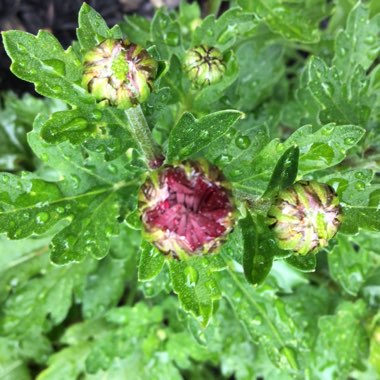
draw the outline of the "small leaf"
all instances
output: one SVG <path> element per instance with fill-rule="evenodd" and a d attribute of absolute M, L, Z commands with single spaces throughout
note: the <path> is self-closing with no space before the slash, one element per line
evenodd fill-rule
<path fill-rule="evenodd" d="M 298 169 L 299 151 L 299 147 L 293 146 L 286 150 L 278 161 L 274 170 L 267 189 L 264 196 L 268 196 L 288 187 L 293 184 L 297 176 Z"/>
<path fill-rule="evenodd" d="M 217 283 L 212 274 L 214 270 L 212 265 L 213 261 L 212 257 L 209 258 L 205 257 L 199 258 L 196 257 L 185 261 L 169 260 L 169 266 L 171 279 L 174 292 L 178 295 L 182 308 L 193 315 L 200 322 L 202 326 L 207 326 L 214 312 L 214 302 L 220 299 L 221 295 Z"/>
<path fill-rule="evenodd" d="M 273 249 L 274 241 L 269 239 L 261 234 L 256 224 L 253 220 L 252 215 L 248 212 L 246 218 L 239 220 L 239 227 L 242 231 L 243 251 L 243 265 L 245 277 L 251 284 L 256 285 L 262 284 L 269 273 L 272 266 L 274 253 Z"/>
<path fill-rule="evenodd" d="M 360 234 L 353 240 L 346 236 L 341 234 L 339 234 L 337 239 L 338 243 L 328 255 L 329 272 L 334 280 L 341 285 L 346 292 L 351 295 L 356 296 L 363 285 L 365 280 L 374 264 L 369 253 L 365 248 L 365 244 L 361 244 L 361 239 Z M 364 234 L 363 238 L 366 238 Z"/>
<path fill-rule="evenodd" d="M 138 277 L 139 281 L 149 281 L 155 278 L 161 271 L 165 262 L 165 257 L 157 248 L 150 244 L 145 241 L 143 241 L 141 245 L 140 251 L 141 251 L 139 264 L 138 271 Z"/>
<path fill-rule="evenodd" d="M 313 252 L 303 256 L 297 255 L 292 255 L 286 258 L 285 261 L 289 264 L 302 272 L 314 272 L 316 267 L 316 256 Z"/>
<path fill-rule="evenodd" d="M 115 193 L 105 193 L 94 197 L 90 202 L 86 204 L 86 209 L 74 216 L 73 222 L 54 237 L 51 244 L 51 260 L 57 264 L 66 264 L 70 262 L 79 262 L 83 260 L 85 256 L 89 254 L 98 259 L 102 258 L 108 253 L 110 242 L 110 236 L 117 234 L 118 230 L 117 218 L 119 215 L 119 207 Z"/>
<path fill-rule="evenodd" d="M 57 40 L 51 33 L 44 31 L 40 31 L 36 37 L 26 32 L 14 30 L 3 32 L 3 39 L 6 50 L 12 61 L 11 69 L 14 74 L 20 78 L 26 81 L 35 83 L 36 91 L 42 95 L 49 97 L 63 100 L 72 105 L 89 104 L 94 104 L 95 100 L 80 84 L 82 77 L 82 67 L 80 61 L 71 48 L 65 51 Z"/>
<path fill-rule="evenodd" d="M 83 51 L 87 51 L 91 49 L 108 38 L 118 39 L 122 38 L 122 34 L 118 26 L 110 30 L 102 16 L 87 4 L 84 2 L 79 12 L 79 28 L 77 28 L 77 34 L 78 40 L 81 46 Z"/>
<path fill-rule="evenodd" d="M 181 160 L 200 151 L 209 145 L 215 140 L 224 135 L 230 128 L 242 115 L 240 112 L 232 110 L 228 110 L 224 111 L 220 111 L 203 117 L 197 120 L 191 113 L 185 113 L 171 131 L 169 138 L 169 143 L 168 148 L 167 159 L 170 163 L 175 160 Z"/>

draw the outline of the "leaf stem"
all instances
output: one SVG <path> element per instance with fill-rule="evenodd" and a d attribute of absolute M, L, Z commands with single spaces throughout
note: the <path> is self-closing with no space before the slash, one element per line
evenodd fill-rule
<path fill-rule="evenodd" d="M 161 166 L 164 160 L 165 159 L 161 148 L 158 144 L 153 138 L 152 134 L 150 130 L 147 122 L 140 105 L 135 106 L 137 107 L 132 107 L 124 111 L 128 121 L 129 125 L 129 129 L 132 135 L 139 146 L 147 162 L 148 168 L 155 169 Z"/>

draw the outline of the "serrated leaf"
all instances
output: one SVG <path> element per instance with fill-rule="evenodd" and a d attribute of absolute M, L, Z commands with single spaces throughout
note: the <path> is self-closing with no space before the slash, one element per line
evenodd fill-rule
<path fill-rule="evenodd" d="M 287 39 L 308 43 L 314 43 L 318 41 L 320 36 L 318 28 L 319 22 L 326 14 L 326 2 L 319 0 L 312 1 L 306 6 L 304 2 L 294 1 L 287 2 L 274 0 L 259 0 L 255 1 L 245 0 L 238 0 L 239 5 L 243 7 L 243 9 L 254 12 L 259 18 L 264 20 L 273 31 L 279 33 Z"/>
<path fill-rule="evenodd" d="M 366 356 L 368 351 L 367 336 L 364 327 L 361 323 L 367 312 L 364 301 L 360 300 L 355 303 L 346 302 L 342 302 L 334 315 L 324 316 L 319 319 L 318 325 L 320 332 L 316 344 L 316 350 L 314 364 L 316 369 L 315 376 L 321 378 L 333 368 L 339 371 L 339 379 L 345 379 L 352 368 L 360 363 Z"/>
<path fill-rule="evenodd" d="M 225 111 L 220 111 L 197 119 L 190 113 L 184 113 L 179 121 L 174 127 L 170 133 L 168 146 L 167 159 L 170 162 L 177 160 L 181 160 L 195 154 L 209 145 L 215 140 L 225 134 L 230 128 L 242 115 L 240 112 L 232 110 L 227 110 Z"/>
<path fill-rule="evenodd" d="M 361 65 L 363 69 L 367 70 L 378 55 L 380 51 L 378 42 L 378 38 L 380 31 L 380 15 L 378 14 L 370 19 L 370 11 L 367 5 L 358 2 L 349 14 L 346 28 L 337 34 L 335 42 L 335 55 L 332 63 L 337 67 L 341 77 L 344 81 L 351 75 L 353 75 L 357 65 Z"/>
<path fill-rule="evenodd" d="M 71 48 L 64 50 L 56 38 L 51 33 L 44 31 L 40 31 L 36 37 L 26 32 L 13 30 L 2 33 L 5 48 L 12 61 L 11 69 L 14 74 L 23 80 L 35 83 L 36 91 L 42 95 L 49 97 L 63 100 L 72 105 L 89 104 L 95 103 L 95 99 L 83 88 L 80 85 L 82 74 L 82 69 L 80 61 Z"/>
<path fill-rule="evenodd" d="M 106 310 L 116 306 L 124 292 L 127 269 L 128 260 L 115 260 L 109 256 L 101 261 L 100 260 L 97 270 L 87 277 L 87 281 L 83 292 L 82 305 L 82 311 L 85 319 L 95 318 L 101 316 Z"/>
<path fill-rule="evenodd" d="M 81 8 L 79 12 L 79 26 L 77 29 L 77 37 L 83 51 L 89 50 L 105 40 L 105 39 L 110 38 L 118 39 L 122 38 L 122 34 L 118 26 L 110 30 L 101 15 L 88 5 L 89 4 L 84 3 Z"/>
<path fill-rule="evenodd" d="M 357 66 L 347 80 L 341 78 L 336 66 L 330 67 L 320 58 L 312 56 L 305 69 L 307 80 L 306 89 L 298 93 L 298 98 L 302 97 L 304 91 L 310 92 L 317 103 L 320 110 L 319 117 L 321 124 L 331 123 L 346 124 L 365 125 L 370 115 L 373 102 L 373 97 L 370 96 L 368 91 L 369 83 L 365 75 L 363 67 Z"/>
<path fill-rule="evenodd" d="M 370 185 L 373 175 L 373 171 L 366 169 L 361 170 L 354 170 L 343 172 L 338 175 L 331 175 L 324 177 L 325 181 L 336 188 L 343 210 L 343 222 L 340 231 L 349 234 L 355 234 L 360 228 L 369 230 L 380 231 L 380 185 Z"/>
<path fill-rule="evenodd" d="M 310 253 L 304 256 L 298 255 L 294 255 L 294 254 L 286 258 L 285 261 L 293 267 L 301 271 L 302 272 L 314 272 L 317 264 L 316 257 L 315 253 Z"/>
<path fill-rule="evenodd" d="M 255 109 L 265 99 L 271 95 L 274 87 L 281 79 L 285 73 L 284 56 L 284 48 L 278 44 L 274 44 L 272 40 L 267 40 L 261 37 L 256 38 L 243 43 L 237 48 L 236 55 L 239 67 L 239 77 L 231 87 L 227 95 L 231 104 L 238 109 L 244 111 L 250 111 Z"/>
<path fill-rule="evenodd" d="M 299 148 L 295 146 L 290 146 L 282 155 L 278 161 L 274 170 L 267 189 L 264 196 L 268 196 L 288 187 L 293 184 L 297 176 L 298 170 Z"/>
<path fill-rule="evenodd" d="M 223 52 L 231 48 L 240 38 L 249 36 L 256 27 L 257 23 L 253 14 L 245 12 L 240 8 L 232 8 L 222 13 L 220 17 L 216 19 L 214 15 L 207 16 L 195 30 L 192 36 L 192 46 L 198 46 L 202 44 L 215 47 Z"/>
<path fill-rule="evenodd" d="M 178 295 L 180 302 L 182 308 L 193 315 L 203 326 L 207 326 L 214 312 L 214 302 L 221 298 L 221 294 L 216 281 L 213 276 L 213 269 L 211 265 L 213 258 L 195 258 L 197 257 L 183 261 L 179 261 L 173 259 L 169 261 L 169 265 L 170 275 L 174 292 Z"/>
<path fill-rule="evenodd" d="M 251 214 L 248 212 L 246 217 L 240 220 L 238 225 L 241 230 L 243 250 L 243 263 L 244 273 L 247 281 L 254 285 L 258 285 L 264 282 L 272 266 L 273 261 L 275 244 L 274 240 L 268 239 L 268 235 L 264 237 L 262 232 L 259 229 L 257 225 L 254 221 Z"/>
<path fill-rule="evenodd" d="M 138 270 L 138 279 L 141 281 L 148 281 L 154 279 L 161 271 L 165 262 L 165 256 L 156 248 L 150 244 L 145 241 L 143 241 L 141 245 L 140 252 L 140 258 Z"/>
<path fill-rule="evenodd" d="M 278 160 L 284 151 L 292 146 L 298 146 L 300 151 L 298 171 L 298 175 L 301 176 L 336 165 L 344 159 L 347 151 L 357 143 L 362 137 L 364 133 L 363 129 L 359 127 L 351 125 L 340 125 L 328 124 L 314 132 L 312 126 L 308 125 L 300 128 L 295 132 L 282 144 L 277 139 L 273 140 L 252 159 L 252 161 L 230 172 L 224 171 L 228 179 L 234 182 L 234 187 L 239 191 L 256 196 L 262 196 L 265 191 L 268 187 L 269 182 Z"/>
<path fill-rule="evenodd" d="M 374 263 L 368 251 L 363 247 L 362 249 L 358 244 L 356 251 L 353 245 L 354 242 L 360 243 L 360 237 L 356 236 L 353 242 L 349 237 L 339 234 L 337 239 L 338 243 L 328 255 L 329 272 L 334 280 L 339 283 L 348 294 L 356 296 L 360 289 L 362 287 L 369 272 Z"/>

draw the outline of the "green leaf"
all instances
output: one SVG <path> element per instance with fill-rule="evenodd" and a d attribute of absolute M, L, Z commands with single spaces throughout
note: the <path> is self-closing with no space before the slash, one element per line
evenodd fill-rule
<path fill-rule="evenodd" d="M 115 260 L 109 256 L 101 261 L 100 260 L 97 270 L 89 276 L 87 277 L 87 281 L 84 289 L 82 303 L 82 308 L 83 314 L 86 319 L 95 318 L 101 316 L 106 310 L 116 306 L 122 296 L 125 289 L 125 280 L 127 272 L 128 260 Z"/>
<path fill-rule="evenodd" d="M 268 40 L 261 36 L 243 43 L 238 48 L 236 53 L 239 69 L 239 77 L 228 93 L 230 103 L 239 110 L 246 111 L 254 110 L 262 101 L 271 96 L 275 86 L 283 77 L 285 71 L 284 58 L 284 50 L 281 45 L 273 43 L 273 40 Z"/>
<path fill-rule="evenodd" d="M 343 210 L 343 222 L 340 231 L 349 234 L 355 234 L 360 228 L 369 230 L 380 231 L 380 210 L 379 206 L 380 198 L 380 185 L 370 185 L 373 175 L 373 171 L 366 169 L 361 170 L 352 170 L 327 176 L 322 179 L 335 188 L 339 196 Z"/>
<path fill-rule="evenodd" d="M 12 61 L 11 69 L 14 74 L 20 78 L 26 81 L 35 83 L 36 91 L 42 95 L 49 97 L 63 100 L 72 105 L 89 104 L 95 103 L 94 99 L 80 84 L 82 77 L 82 69 L 80 61 L 71 48 L 65 51 L 55 37 L 51 33 L 44 31 L 40 31 L 36 37 L 26 32 L 13 30 L 2 33 L 5 48 Z"/>
<path fill-rule="evenodd" d="M 369 251 L 359 246 L 360 240 L 360 235 L 352 239 L 341 234 L 339 234 L 337 239 L 338 243 L 328 255 L 329 272 L 334 280 L 341 285 L 346 292 L 351 295 L 356 296 L 363 285 L 372 267 L 374 267 L 374 261 L 371 260 L 371 256 Z M 352 245 L 356 244 L 357 249 Z"/>
<path fill-rule="evenodd" d="M 222 15 L 217 19 L 212 15 L 207 16 L 195 30 L 192 36 L 192 46 L 198 46 L 202 44 L 215 47 L 223 52 L 229 50 L 238 40 L 250 35 L 257 26 L 257 22 L 252 14 L 245 12 L 240 8 L 232 8 L 220 14 Z"/>
<path fill-rule="evenodd" d="M 331 123 L 346 124 L 365 125 L 370 115 L 373 102 L 373 97 L 369 97 L 368 90 L 369 83 L 366 78 L 364 69 L 358 65 L 346 80 L 340 77 L 339 70 L 335 67 L 328 67 L 322 59 L 317 57 L 312 57 L 305 68 L 305 74 L 307 78 L 307 89 L 303 91 L 310 92 L 317 103 L 320 110 L 319 117 L 321 124 Z M 302 91 L 297 94 L 299 98 L 304 96 Z M 306 103 L 306 108 L 310 107 Z"/>
<path fill-rule="evenodd" d="M 141 252 L 138 270 L 138 277 L 140 281 L 148 281 L 154 279 L 161 271 L 165 262 L 165 256 L 156 248 L 152 245 L 144 241 L 143 241 L 140 248 Z"/>
<path fill-rule="evenodd" d="M 122 38 L 122 34 L 118 26 L 110 30 L 101 15 L 92 8 L 84 2 L 79 12 L 79 28 L 77 28 L 77 37 L 83 51 L 88 51 L 108 38 L 118 39 Z"/>
<path fill-rule="evenodd" d="M 314 272 L 316 267 L 316 257 L 315 253 L 310 253 L 304 256 L 296 255 L 292 255 L 286 258 L 285 261 L 293 267 L 303 272 Z"/>
<path fill-rule="evenodd" d="M 351 11 L 348 17 L 346 29 L 338 32 L 335 43 L 335 55 L 332 63 L 337 67 L 342 79 L 347 80 L 349 76 L 354 75 L 355 69 L 357 65 L 361 65 L 362 68 L 366 70 L 369 68 L 380 52 L 380 48 L 378 42 L 378 36 L 380 32 L 380 13 L 370 19 L 370 12 L 368 6 L 358 2 Z"/>
<path fill-rule="evenodd" d="M 173 289 L 179 298 L 181 306 L 184 310 L 190 313 L 205 327 L 209 322 L 214 312 L 214 302 L 221 298 L 221 294 L 213 274 L 214 270 L 220 270 L 220 268 L 215 269 L 213 265 L 214 257 L 205 257 L 199 258 L 195 257 L 184 261 L 175 260 L 173 259 L 168 262 Z"/>
<path fill-rule="evenodd" d="M 232 172 L 225 172 L 227 177 L 234 183 L 234 187 L 240 192 L 247 193 L 256 197 L 261 197 L 268 187 L 269 182 L 278 160 L 283 152 L 293 146 L 297 146 L 300 151 L 298 171 L 298 175 L 301 176 L 336 165 L 344 159 L 348 150 L 355 145 L 362 137 L 364 133 L 363 129 L 359 127 L 351 125 L 340 125 L 328 124 L 314 132 L 312 126 L 308 125 L 300 128 L 289 137 L 284 143 L 280 143 L 277 139 L 273 140 L 252 159 Z"/>
<path fill-rule="evenodd" d="M 168 146 L 167 159 L 170 162 L 177 160 L 181 160 L 200 151 L 209 145 L 215 140 L 224 135 L 230 128 L 242 115 L 240 112 L 232 110 L 227 110 L 225 111 L 220 111 L 197 119 L 190 113 L 184 113 L 179 121 L 174 127 L 170 133 Z"/>
<path fill-rule="evenodd" d="M 269 234 L 265 235 L 260 231 L 257 225 L 254 221 L 251 214 L 248 212 L 246 217 L 240 220 L 238 225 L 241 230 L 243 250 L 243 265 L 245 277 L 251 284 L 256 285 L 262 284 L 269 273 L 272 266 L 275 249 L 275 243 L 273 239 L 268 239 Z"/>
<path fill-rule="evenodd" d="M 126 15 L 123 22 L 119 23 L 124 35 L 128 36 L 131 41 L 144 47 L 146 47 L 150 38 L 150 21 L 139 15 L 136 14 L 132 15 Z"/>
<path fill-rule="evenodd" d="M 290 315 L 284 301 L 276 296 L 276 291 L 270 284 L 265 284 L 261 287 L 256 289 L 247 283 L 241 275 L 233 270 L 234 264 L 230 262 L 228 271 L 229 276 L 220 276 L 221 286 L 223 290 L 223 295 L 228 301 L 238 319 L 243 325 L 252 340 L 260 347 L 265 350 L 272 362 L 276 365 L 281 364 L 282 368 L 292 372 L 297 370 L 299 366 L 299 362 L 302 351 L 301 347 L 304 349 L 308 342 L 302 340 L 302 335 L 300 331 Z"/>
<path fill-rule="evenodd" d="M 366 357 L 368 352 L 367 335 L 363 325 L 361 323 L 367 312 L 364 301 L 360 300 L 355 303 L 346 302 L 342 302 L 338 307 L 335 314 L 324 316 L 319 319 L 318 325 L 320 333 L 317 339 L 314 358 L 314 364 L 316 372 L 315 375 L 320 378 L 333 369 L 339 372 L 339 379 L 345 379 L 348 375 L 354 366 L 358 366 L 362 360 Z"/>
<path fill-rule="evenodd" d="M 296 1 L 260 0 L 255 1 L 245 0 L 238 0 L 238 4 L 248 11 L 253 11 L 260 19 L 264 20 L 273 31 L 279 33 L 287 39 L 307 43 L 314 43 L 319 40 L 320 34 L 318 29 L 319 23 L 327 14 L 326 9 L 326 2 L 319 0 L 309 1 L 306 6 L 304 2 Z"/>
<path fill-rule="evenodd" d="M 288 187 L 293 184 L 297 176 L 298 168 L 299 152 L 299 148 L 295 146 L 290 146 L 282 155 L 278 161 L 274 170 L 267 189 L 265 195 L 268 196 Z"/>

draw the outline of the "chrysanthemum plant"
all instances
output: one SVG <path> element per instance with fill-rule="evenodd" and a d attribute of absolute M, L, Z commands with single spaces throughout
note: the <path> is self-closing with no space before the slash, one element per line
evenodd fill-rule
<path fill-rule="evenodd" d="M 380 25 L 377 6 L 359 4 L 343 15 L 318 0 L 307 16 L 297 4 L 278 12 L 265 2 L 239 1 L 217 18 L 212 14 L 201 20 L 198 5 L 182 3 L 178 12 L 157 11 L 152 21 L 132 16 L 110 29 L 99 14 L 84 3 L 79 14 L 78 38 L 66 51 L 49 31 L 40 31 L 37 36 L 16 30 L 2 33 L 5 48 L 12 61 L 11 72 L 34 85 L 38 94 L 61 101 L 58 112 L 37 114 L 27 140 L 38 160 L 38 170 L 17 175 L 6 173 L 0 174 L 0 231 L 13 240 L 41 236 L 49 240 L 50 261 L 68 270 L 88 273 L 110 253 L 121 261 L 138 241 L 138 265 L 131 259 L 129 271 L 136 271 L 146 298 L 172 291 L 178 295 L 182 318 L 204 344 L 213 337 L 205 335 L 227 299 L 236 322 L 245 325 L 247 337 L 264 349 L 271 361 L 294 375 L 324 372 L 309 357 L 316 338 L 321 350 L 337 343 L 328 334 L 329 323 L 358 329 L 351 341 L 358 352 L 365 339 L 375 336 L 376 301 L 355 301 L 369 271 L 379 274 L 379 257 L 373 253 L 377 247 L 361 249 L 367 260 L 355 256 L 355 243 L 372 239 L 363 231 L 380 231 L 380 185 L 374 176 L 378 170 L 380 106 L 378 58 Z M 348 298 L 339 302 L 331 296 L 329 309 L 319 311 L 315 291 L 295 297 L 293 306 L 277 295 L 284 292 L 291 296 L 293 285 L 310 281 L 319 261 L 322 268 L 327 258 L 335 287 L 341 287 Z M 111 265 L 102 286 L 119 291 L 124 272 Z M 317 336 L 307 332 L 313 315 L 334 314 L 333 302 L 338 314 L 319 318 L 319 325 L 326 325 Z M 97 362 L 96 352 L 86 353 L 86 369 L 91 373 L 108 366 Z M 349 354 L 341 366 L 349 371 L 361 361 L 361 353 Z M 51 311 L 53 323 L 64 319 L 69 306 L 62 311 Z M 321 20 L 332 17 L 326 30 L 317 28 Z M 74 285 L 67 291 L 80 299 Z M 3 324 L 12 324 L 6 310 Z M 122 323 L 112 314 L 108 323 Z M 323 282 L 323 276 L 316 274 L 312 281 Z M 302 310 L 310 303 L 308 317 Z M 102 355 L 113 357 L 104 347 Z M 66 343 L 75 345 L 68 335 Z"/>

